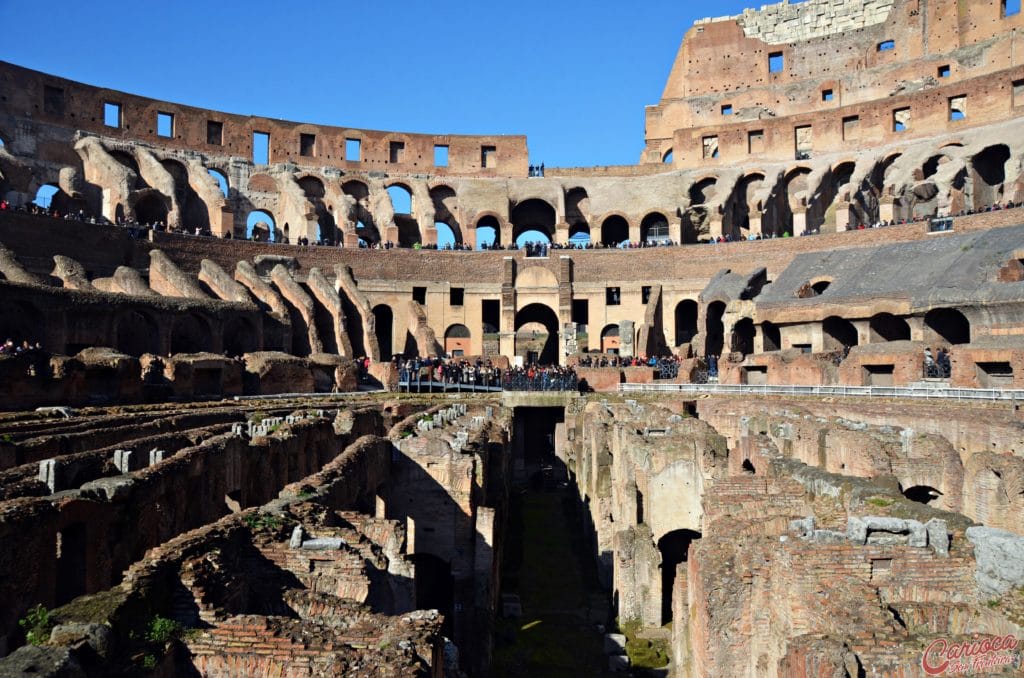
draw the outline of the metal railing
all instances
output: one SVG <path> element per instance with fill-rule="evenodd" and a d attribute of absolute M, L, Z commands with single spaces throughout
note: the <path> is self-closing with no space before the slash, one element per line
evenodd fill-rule
<path fill-rule="evenodd" d="M 748 385 L 723 384 L 619 384 L 619 391 L 626 393 L 648 392 L 655 393 L 676 393 L 766 395 L 864 397 L 885 397 L 960 400 L 1003 401 L 1024 400 L 1024 389 L 982 389 L 935 387 L 853 386 Z"/>

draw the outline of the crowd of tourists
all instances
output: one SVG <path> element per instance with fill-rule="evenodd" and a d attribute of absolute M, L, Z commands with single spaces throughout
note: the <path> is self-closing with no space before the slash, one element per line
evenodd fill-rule
<path fill-rule="evenodd" d="M 577 367 L 584 368 L 629 367 L 650 367 L 655 370 L 656 378 L 665 379 L 675 378 L 678 374 L 681 359 L 676 355 L 643 357 L 639 356 L 623 357 L 613 354 L 585 354 L 577 360 Z"/>
<path fill-rule="evenodd" d="M 38 342 L 31 342 L 28 340 L 23 340 L 20 344 L 8 337 L 5 342 L 0 347 L 0 355 L 32 355 L 41 354 L 43 351 L 41 344 Z"/>
<path fill-rule="evenodd" d="M 483 387 L 499 388 L 512 391 L 552 391 L 575 390 L 579 387 L 574 368 L 559 366 L 543 366 L 533 363 L 526 366 L 500 368 L 490 360 L 481 359 L 469 360 L 458 358 L 415 358 L 406 359 L 395 358 L 399 371 L 399 381 L 407 391 L 415 384 L 419 388 L 425 382 L 437 382 L 450 386 Z"/>

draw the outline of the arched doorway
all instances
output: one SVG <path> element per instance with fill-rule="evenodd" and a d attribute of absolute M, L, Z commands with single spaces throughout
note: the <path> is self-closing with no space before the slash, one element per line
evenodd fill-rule
<path fill-rule="evenodd" d="M 172 329 L 170 352 L 174 354 L 184 353 L 185 354 L 205 352 L 210 349 L 210 332 L 209 323 L 199 315 L 191 313 L 175 319 Z"/>
<path fill-rule="evenodd" d="M 629 240 L 629 225 L 624 217 L 617 215 L 612 215 L 605 219 L 601 226 L 601 244 L 607 247 L 617 247 L 622 243 Z"/>
<path fill-rule="evenodd" d="M 462 357 L 469 354 L 471 350 L 471 334 L 469 329 L 465 325 L 459 324 L 454 324 L 447 329 L 444 336 L 444 345 L 445 353 L 452 357 Z"/>
<path fill-rule="evenodd" d="M 959 311 L 952 308 L 939 308 L 930 310 L 925 316 L 924 322 L 931 335 L 928 339 L 933 340 L 937 339 L 953 345 L 971 343 L 971 334 L 970 321 Z"/>
<path fill-rule="evenodd" d="M 677 305 L 675 309 L 675 345 L 679 346 L 690 342 L 697 333 L 698 325 L 698 305 L 696 301 L 692 300 L 682 300 Z"/>
<path fill-rule="evenodd" d="M 600 337 L 601 341 L 601 353 L 618 354 L 621 344 L 619 324 L 609 324 L 602 329 Z"/>
<path fill-rule="evenodd" d="M 168 211 L 165 200 L 160 196 L 154 193 L 150 193 L 141 198 L 135 205 L 134 211 L 136 220 L 141 224 L 154 224 L 158 223 L 166 224 Z"/>
<path fill-rule="evenodd" d="M 497 219 L 493 216 L 489 215 L 481 218 L 477 223 L 476 228 L 476 247 L 478 250 L 495 248 L 501 245 L 500 236 L 500 225 Z"/>
<path fill-rule="evenodd" d="M 379 348 L 381 361 L 390 361 L 394 355 L 393 346 L 393 335 L 394 315 L 391 307 L 385 304 L 381 304 L 374 307 L 372 311 L 375 321 L 375 334 Z"/>
<path fill-rule="evenodd" d="M 159 354 L 159 333 L 156 323 L 147 315 L 139 311 L 129 310 L 119 316 L 117 323 L 116 338 L 116 346 L 118 350 L 128 355 L 139 357 L 146 353 Z"/>
<path fill-rule="evenodd" d="M 660 213 L 651 213 L 644 217 L 641 223 L 640 234 L 641 243 L 652 245 L 664 243 L 669 240 L 669 226 L 668 221 L 665 216 Z"/>
<path fill-rule="evenodd" d="M 919 485 L 906 488 L 903 492 L 904 496 L 908 499 L 915 502 L 925 504 L 930 504 L 943 496 L 943 493 L 930 486 Z"/>
<path fill-rule="evenodd" d="M 836 316 L 830 316 L 824 320 L 822 325 L 823 337 L 823 347 L 825 351 L 843 350 L 858 345 L 858 334 L 856 329 L 850 321 Z"/>
<path fill-rule="evenodd" d="M 269 212 L 262 210 L 254 210 L 247 215 L 246 224 L 245 238 L 263 242 L 276 241 L 276 224 L 274 218 Z"/>
<path fill-rule="evenodd" d="M 749 355 L 754 353 L 754 346 L 755 328 L 752 319 L 745 317 L 736 323 L 733 329 L 732 344 L 732 351 L 740 353 L 744 355 Z"/>
<path fill-rule="evenodd" d="M 710 356 L 720 356 L 724 347 L 724 331 L 723 318 L 727 304 L 719 300 L 708 305 L 706 319 L 706 326 L 705 355 Z"/>
<path fill-rule="evenodd" d="M 542 303 L 534 303 L 526 306 L 518 311 L 515 317 L 516 345 L 516 356 L 522 356 L 526 363 L 535 362 L 541 365 L 551 365 L 559 363 L 558 336 L 558 317 L 554 310 Z M 530 330 L 527 337 L 519 331 L 529 324 L 536 324 L 543 327 L 547 335 L 542 335 L 535 330 Z"/>
<path fill-rule="evenodd" d="M 909 341 L 911 337 L 910 327 L 906 320 L 888 313 L 879 313 L 869 319 L 870 343 L 897 341 Z"/>
<path fill-rule="evenodd" d="M 228 321 L 224 330 L 224 349 L 227 356 L 236 357 L 258 350 L 258 346 L 256 330 L 253 324 L 247 317 L 235 317 Z"/>
<path fill-rule="evenodd" d="M 662 580 L 661 613 L 661 621 L 662 625 L 672 622 L 672 591 L 674 584 L 678 565 L 688 561 L 690 548 L 694 540 L 701 538 L 701 533 L 693 530 L 685 529 L 670 531 L 658 540 L 658 549 L 661 556 L 661 576 Z"/>
<path fill-rule="evenodd" d="M 554 239 L 556 214 L 554 207 L 542 199 L 529 199 L 515 205 L 511 210 L 510 217 L 513 227 L 513 239 L 518 245 L 522 236 L 527 236 L 534 242 L 546 241 L 551 243 Z"/>

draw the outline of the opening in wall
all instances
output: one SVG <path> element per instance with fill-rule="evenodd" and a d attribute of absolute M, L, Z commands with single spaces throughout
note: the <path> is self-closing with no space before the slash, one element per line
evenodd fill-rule
<path fill-rule="evenodd" d="M 828 102 L 834 100 L 834 91 L 831 89 L 826 89 L 821 91 L 821 97 L 823 102 Z"/>
<path fill-rule="evenodd" d="M 422 305 L 426 303 L 426 298 L 427 288 L 414 286 L 412 292 L 412 297 L 413 301 Z"/>
<path fill-rule="evenodd" d="M 910 128 L 911 116 L 911 109 L 909 107 L 893 110 L 893 132 L 901 132 L 906 131 Z"/>
<path fill-rule="evenodd" d="M 210 145 L 223 145 L 223 123 L 219 121 L 209 120 L 207 122 L 207 143 Z"/>
<path fill-rule="evenodd" d="M 269 157 L 270 137 L 269 133 L 255 131 L 253 134 L 253 163 L 259 165 L 264 165 L 269 164 Z"/>
<path fill-rule="evenodd" d="M 966 119 L 966 107 L 967 99 L 966 95 L 958 95 L 960 96 L 950 97 L 948 101 L 948 117 L 950 121 L 956 121 Z"/>
<path fill-rule="evenodd" d="M 434 145 L 434 165 L 437 167 L 448 167 L 449 163 L 449 147 L 446 145 Z"/>
<path fill-rule="evenodd" d="M 405 146 L 404 142 L 398 141 L 393 141 L 389 143 L 389 162 L 395 164 L 404 162 L 404 156 Z"/>
<path fill-rule="evenodd" d="M 174 137 L 174 114 L 166 112 L 157 112 L 157 135 L 161 137 Z"/>
<path fill-rule="evenodd" d="M 122 107 L 119 103 L 106 102 L 104 105 L 104 124 L 109 127 L 116 128 L 120 128 L 122 124 Z"/>
<path fill-rule="evenodd" d="M 43 109 L 45 114 L 59 116 L 64 115 L 65 107 L 65 94 L 63 88 L 48 85 L 44 85 L 43 94 Z"/>
<path fill-rule="evenodd" d="M 495 168 L 497 165 L 497 161 L 496 146 L 481 146 L 481 168 Z"/>
<path fill-rule="evenodd" d="M 345 146 L 345 160 L 350 161 L 357 162 L 361 161 L 361 139 L 347 138 Z"/>
<path fill-rule="evenodd" d="M 764 152 L 764 134 L 763 130 L 748 131 L 748 153 L 752 154 Z"/>
<path fill-rule="evenodd" d="M 1001 0 L 1001 16 L 1004 18 L 1019 14 L 1021 10 L 1021 0 Z"/>
<path fill-rule="evenodd" d="M 782 52 L 769 53 L 769 59 L 768 63 L 769 69 L 769 73 L 778 73 L 783 71 L 785 66 L 784 60 L 784 56 Z"/>
<path fill-rule="evenodd" d="M 859 116 L 853 115 L 855 116 L 848 116 L 843 118 L 843 140 L 856 140 L 860 138 L 859 121 Z"/>
<path fill-rule="evenodd" d="M 704 159 L 713 159 L 719 157 L 719 149 L 718 136 L 707 136 L 702 138 L 702 150 Z"/>
<path fill-rule="evenodd" d="M 315 157 L 316 153 L 316 134 L 300 133 L 299 142 L 299 155 L 306 157 Z"/>
<path fill-rule="evenodd" d="M 450 306 L 464 306 L 464 300 L 465 288 L 450 288 Z"/>
<path fill-rule="evenodd" d="M 1015 107 L 1024 105 L 1024 79 L 1017 80 L 1012 83 L 1013 89 L 1013 106 Z"/>
<path fill-rule="evenodd" d="M 980 362 L 976 364 L 978 381 L 983 388 L 998 388 L 1013 386 L 1013 372 L 1012 365 L 1008 362 Z"/>

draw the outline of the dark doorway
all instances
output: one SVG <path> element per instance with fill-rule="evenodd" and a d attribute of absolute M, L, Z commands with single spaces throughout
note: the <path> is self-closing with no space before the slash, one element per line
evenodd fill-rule
<path fill-rule="evenodd" d="M 720 356 L 724 347 L 724 327 L 722 319 L 724 315 L 726 307 L 725 302 L 713 302 L 707 307 L 706 326 L 705 355 L 712 356 Z"/>
<path fill-rule="evenodd" d="M 87 592 L 87 557 L 86 553 L 87 543 L 87 532 L 85 523 L 75 523 L 66 527 L 57 533 L 56 594 L 56 605 L 62 605 Z"/>
<path fill-rule="evenodd" d="M 688 561 L 689 550 L 693 540 L 702 538 L 701 532 L 685 529 L 680 529 L 667 533 L 658 542 L 658 547 L 662 560 L 661 568 L 662 572 L 662 602 L 661 621 L 662 625 L 672 622 L 672 590 L 674 585 L 677 565 Z"/>
<path fill-rule="evenodd" d="M 940 339 L 952 345 L 970 343 L 971 337 L 970 323 L 960 311 L 950 308 L 940 308 L 929 311 L 925 316 L 925 325 Z"/>
<path fill-rule="evenodd" d="M 373 308 L 372 310 L 375 320 L 375 331 L 380 353 L 380 359 L 383 361 L 389 361 L 393 356 L 393 345 L 392 341 L 393 333 L 393 311 L 389 306 L 382 304 Z"/>
<path fill-rule="evenodd" d="M 675 309 L 675 345 L 679 346 L 690 342 L 697 333 L 698 320 L 698 306 L 696 301 L 690 300 L 683 300 L 678 303 Z"/>

